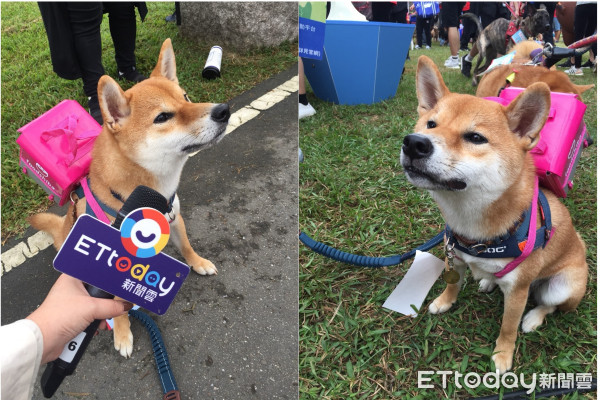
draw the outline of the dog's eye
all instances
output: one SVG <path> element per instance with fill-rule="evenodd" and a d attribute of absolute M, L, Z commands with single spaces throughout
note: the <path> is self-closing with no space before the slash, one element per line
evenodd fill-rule
<path fill-rule="evenodd" d="M 472 132 L 468 132 L 470 133 L 467 133 L 463 136 L 465 140 L 474 144 L 483 144 L 488 142 L 488 140 L 483 136 L 478 133 Z"/>
<path fill-rule="evenodd" d="M 427 122 L 427 127 L 428 129 L 432 129 L 436 127 L 437 126 L 435 122 L 436 121 L 430 120 L 428 121 Z"/>
<path fill-rule="evenodd" d="M 164 113 L 161 113 L 155 118 L 154 123 L 158 124 L 159 123 L 163 123 L 167 121 L 173 117 L 174 115 L 174 113 L 168 113 L 162 112 Z"/>
<path fill-rule="evenodd" d="M 187 102 L 191 102 L 190 98 L 188 97 L 187 93 L 184 93 L 184 98 Z"/>

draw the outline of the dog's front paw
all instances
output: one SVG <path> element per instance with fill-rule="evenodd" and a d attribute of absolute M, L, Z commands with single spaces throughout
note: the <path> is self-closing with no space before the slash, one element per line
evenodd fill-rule
<path fill-rule="evenodd" d="M 114 333 L 114 347 L 123 357 L 128 358 L 131 356 L 133 349 L 133 337 L 132 333 L 130 329 L 122 330 L 119 333 L 115 328 Z"/>
<path fill-rule="evenodd" d="M 481 279 L 479 282 L 479 287 L 478 291 L 481 292 L 491 292 L 498 285 L 491 280 L 485 279 Z"/>
<path fill-rule="evenodd" d="M 429 312 L 432 314 L 438 314 L 443 313 L 450 309 L 452 306 L 454 302 L 447 301 L 445 298 L 447 296 L 441 295 L 432 302 L 429 307 Z"/>
<path fill-rule="evenodd" d="M 493 350 L 495 354 L 491 357 L 495 364 L 496 370 L 501 376 L 512 368 L 513 354 L 514 349 L 507 350 L 509 349 L 502 350 L 497 347 Z"/>
<path fill-rule="evenodd" d="M 214 264 L 210 261 L 202 258 L 198 256 L 196 260 L 192 263 L 190 265 L 194 271 L 201 275 L 213 275 L 217 274 L 217 269 Z"/>

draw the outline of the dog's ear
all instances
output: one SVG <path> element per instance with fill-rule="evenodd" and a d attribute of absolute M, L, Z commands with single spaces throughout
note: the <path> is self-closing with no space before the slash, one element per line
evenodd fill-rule
<path fill-rule="evenodd" d="M 176 70 L 175 55 L 173 49 L 172 44 L 170 39 L 166 39 L 163 43 L 157 64 L 151 74 L 151 77 L 164 77 L 178 84 L 178 80 L 176 74 Z"/>
<path fill-rule="evenodd" d="M 533 4 L 529 3 L 527 3 L 527 15 L 529 16 L 533 16 L 536 12 L 537 10 Z"/>
<path fill-rule="evenodd" d="M 539 82 L 530 86 L 524 91 L 507 106 L 505 110 L 508 121 L 509 128 L 519 136 L 524 142 L 524 146 L 527 150 L 531 150 L 536 145 L 539 140 L 539 133 L 547 121 L 550 105 L 550 90 L 546 83 Z"/>
<path fill-rule="evenodd" d="M 416 79 L 416 85 L 418 101 L 418 113 L 421 115 L 435 107 L 437 103 L 441 98 L 450 92 L 444 83 L 441 75 L 435 63 L 429 58 L 425 56 L 420 56 L 418 60 Z"/>
<path fill-rule="evenodd" d="M 105 75 L 100 78 L 98 85 L 98 96 L 104 124 L 108 129 L 114 133 L 119 132 L 124 122 L 130 114 L 130 108 L 125 94 L 117 82 L 107 75 Z"/>

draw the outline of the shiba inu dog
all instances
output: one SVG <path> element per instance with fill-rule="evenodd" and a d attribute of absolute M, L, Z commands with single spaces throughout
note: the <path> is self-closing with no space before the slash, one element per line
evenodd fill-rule
<path fill-rule="evenodd" d="M 527 87 L 532 84 L 538 82 L 543 82 L 547 84 L 552 92 L 572 93 L 577 95 L 579 100 L 582 101 L 582 93 L 594 87 L 594 84 L 584 85 L 577 85 L 571 82 L 570 78 L 565 72 L 556 70 L 552 71 L 545 68 L 528 65 L 509 64 L 497 67 L 483 76 L 477 88 L 476 97 L 491 97 L 498 96 L 501 89 L 507 86 L 506 78 L 514 72 L 514 78 L 511 83 L 512 86 L 521 87 Z"/>
<path fill-rule="evenodd" d="M 509 234 L 524 223 L 529 228 L 529 219 L 522 217 L 529 209 L 537 221 L 533 228 L 542 228 L 549 215 L 544 216 L 533 201 L 537 187 L 533 160 L 529 152 L 539 140 L 539 133 L 546 121 L 550 105 L 550 92 L 545 82 L 531 85 L 506 107 L 474 96 L 450 93 L 433 61 L 423 55 L 418 61 L 416 81 L 419 119 L 412 134 L 405 136 L 401 153 L 401 162 L 408 180 L 416 186 L 428 190 L 440 208 L 451 234 L 463 246 L 498 252 L 501 258 L 485 258 L 460 250 L 455 251 L 454 267 L 458 273 L 457 282 L 448 284 L 444 292 L 431 303 L 429 311 L 434 314 L 448 311 L 456 300 L 468 266 L 479 283 L 480 291 L 490 291 L 498 285 L 504 294 L 504 312 L 501 327 L 492 358 L 499 373 L 504 373 L 511 368 L 519 323 L 526 333 L 542 325 L 544 317 L 557 309 L 565 311 L 574 310 L 586 291 L 587 271 L 585 244 L 574 229 L 568 210 L 549 190 L 541 189 L 551 213 L 552 231 L 546 231 L 548 241 L 534 251 L 521 263 L 509 272 L 506 268 L 515 257 L 502 257 L 503 247 L 494 247 L 495 240 Z M 530 290 L 538 304 L 522 318 Z"/>
<path fill-rule="evenodd" d="M 230 114 L 228 104 L 192 103 L 178 83 L 174 53 L 170 39 L 166 39 L 162 46 L 157 64 L 150 77 L 124 92 L 110 76 L 103 76 L 98 83 L 98 95 L 104 123 L 103 128 L 94 145 L 89 175 L 90 188 L 98 200 L 114 210 L 120 210 L 125 200 L 137 186 L 144 185 L 156 190 L 168 199 L 172 199 L 169 213 L 171 237 L 174 243 L 192 269 L 202 275 L 216 274 L 217 270 L 213 263 L 199 256 L 192 248 L 186 234 L 184 222 L 179 212 L 180 206 L 176 193 L 184 165 L 191 153 L 205 149 L 217 143 L 224 137 Z M 76 216 L 84 214 L 86 209 L 85 199 L 80 199 L 75 206 L 71 204 L 65 217 L 47 213 L 37 214 L 30 218 L 30 222 L 35 228 L 49 232 L 53 236 L 55 248 L 60 249 L 75 221 Z M 114 332 L 115 348 L 125 357 L 129 357 L 133 349 L 133 340 L 127 315 L 114 319 Z"/>

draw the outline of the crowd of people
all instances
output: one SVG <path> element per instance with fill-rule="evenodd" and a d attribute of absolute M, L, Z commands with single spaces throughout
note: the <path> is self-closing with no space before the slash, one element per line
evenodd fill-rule
<path fill-rule="evenodd" d="M 549 16 L 549 23 L 546 30 L 533 39 L 554 45 L 561 39 L 562 28 L 557 13 L 565 19 L 569 29 L 573 31 L 575 41 L 594 34 L 596 30 L 597 20 L 596 1 L 560 2 L 461 2 L 414 1 L 416 2 L 352 2 L 356 9 L 370 21 L 384 22 L 415 23 L 415 50 L 429 50 L 432 46 L 432 39 L 437 38 L 441 46 L 448 45 L 450 54 L 444 63 L 445 68 L 460 69 L 463 74 L 469 78 L 473 59 L 477 54 L 476 42 L 481 29 L 485 28 L 498 18 L 502 18 L 514 21 L 525 18 L 535 12 L 541 7 L 545 8 Z M 582 68 L 595 68 L 596 45 L 594 45 L 589 54 L 589 60 L 582 64 L 581 57 L 570 59 L 558 66 L 566 69 L 566 74 L 583 76 Z M 304 118 L 315 114 L 314 108 L 309 104 L 305 94 L 303 70 L 300 69 L 301 77 L 299 112 L 299 118 Z M 467 13 L 473 14 L 481 22 L 479 27 L 472 19 L 461 17 Z M 568 45 L 565 34 L 563 46 Z M 459 52 L 467 52 L 461 58 Z M 569 7 L 574 7 L 574 11 L 569 11 Z"/>

